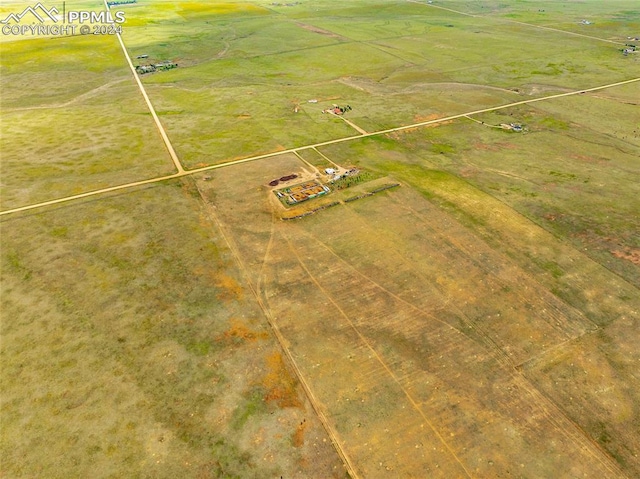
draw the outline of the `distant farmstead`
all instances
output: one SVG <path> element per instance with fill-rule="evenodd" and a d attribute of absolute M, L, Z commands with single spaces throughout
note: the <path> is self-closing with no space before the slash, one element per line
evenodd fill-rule
<path fill-rule="evenodd" d="M 170 61 L 165 61 L 160 63 L 144 65 L 139 65 L 135 67 L 137 73 L 140 74 L 152 73 L 154 72 L 168 70 L 173 69 L 178 67 L 177 63 Z M 138 58 L 146 58 L 146 56 L 141 56 Z"/>
<path fill-rule="evenodd" d="M 290 205 L 298 203 L 320 196 L 327 194 L 330 190 L 327 186 L 321 184 L 314 180 L 275 191 L 276 196 L 286 201 L 286 203 Z"/>

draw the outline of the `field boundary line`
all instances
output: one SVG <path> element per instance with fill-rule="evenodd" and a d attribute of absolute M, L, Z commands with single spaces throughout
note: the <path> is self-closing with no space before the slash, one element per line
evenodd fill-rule
<path fill-rule="evenodd" d="M 500 17 L 496 17 L 487 15 L 480 15 L 472 14 L 428 3 L 424 3 L 416 0 L 407 0 L 407 2 L 448 11 L 451 12 L 469 17 L 487 19 L 509 23 L 517 24 L 534 28 L 538 28 L 581 37 L 619 45 L 625 45 L 623 42 L 611 40 L 570 31 L 548 27 L 549 26 L 537 25 L 508 19 Z"/>
<path fill-rule="evenodd" d="M 61 108 L 65 108 L 83 100 L 93 97 L 99 92 L 119 83 L 129 80 L 128 76 L 116 80 L 110 81 L 88 91 L 80 94 L 65 102 L 46 105 L 26 107 L 6 108 L 2 111 L 9 112 L 15 112 L 39 110 L 44 110 Z"/>
<path fill-rule="evenodd" d="M 427 417 L 411 394 L 407 390 L 399 379 L 367 339 L 360 331 L 351 319 L 329 293 L 325 289 L 307 267 L 289 237 L 283 234 L 284 237 L 290 249 L 305 272 L 316 286 L 345 319 L 361 341 L 370 351 L 390 377 L 398 386 L 413 407 L 420 415 L 435 435 L 459 465 L 464 472 L 466 477 L 471 478 L 473 477 L 464 464 L 452 448 Z"/>
<path fill-rule="evenodd" d="M 340 166 L 333 161 L 321 152 L 314 147 L 310 148 L 313 150 L 326 160 L 335 166 L 335 167 L 340 168 Z"/>
<path fill-rule="evenodd" d="M 166 132 L 159 119 L 147 93 L 136 71 L 132 61 L 125 46 L 120 33 L 116 31 L 116 35 L 124 55 L 134 78 L 145 101 L 168 152 L 179 174 L 185 171 L 170 141 Z M 107 12 L 111 11 L 107 0 L 103 0 Z"/>
<path fill-rule="evenodd" d="M 129 183 L 46 201 L 0 211 L 0 216 L 11 214 L 101 194 L 133 187 L 199 173 L 248 162 L 255 161 L 285 154 L 292 153 L 307 149 L 313 149 L 321 155 L 326 158 L 317 148 L 324 146 L 401 131 L 444 122 L 477 114 L 507 109 L 516 106 L 596 91 L 632 83 L 640 81 L 640 77 L 609 84 L 543 97 L 529 99 L 498 106 L 466 112 L 436 119 L 369 133 L 365 135 L 358 135 L 340 138 L 283 150 L 225 162 L 189 170 L 182 169 L 174 174 Z"/>
<path fill-rule="evenodd" d="M 319 172 L 318 168 L 313 165 L 303 158 L 298 152 L 299 151 L 294 151 L 293 154 L 301 161 L 317 172 L 318 174 Z"/>

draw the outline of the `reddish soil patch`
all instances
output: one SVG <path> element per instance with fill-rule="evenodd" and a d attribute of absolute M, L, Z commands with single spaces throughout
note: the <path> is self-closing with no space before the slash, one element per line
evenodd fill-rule
<path fill-rule="evenodd" d="M 493 144 L 488 144 L 480 142 L 477 142 L 473 144 L 474 149 L 488 151 L 498 151 L 506 149 L 516 149 L 519 147 L 512 143 L 505 142 L 501 142 Z"/>
<path fill-rule="evenodd" d="M 269 403 L 274 402 L 281 408 L 292 407 L 302 407 L 302 403 L 298 395 L 297 386 L 297 381 L 292 377 L 279 352 L 275 353 L 267 357 L 267 364 L 269 371 L 263 380 L 263 385 L 267 391 L 265 395 L 265 401 Z"/>
<path fill-rule="evenodd" d="M 216 274 L 214 281 L 215 286 L 221 290 L 215 295 L 220 301 L 231 300 L 240 300 L 243 295 L 243 287 L 233 278 L 224 274 Z"/>
<path fill-rule="evenodd" d="M 485 151 L 489 150 L 490 151 L 494 151 L 496 150 L 495 146 L 480 142 L 477 142 L 473 144 L 473 148 L 477 150 L 481 150 Z"/>
<path fill-rule="evenodd" d="M 250 329 L 243 323 L 241 321 L 232 319 L 231 322 L 231 326 L 229 330 L 225 331 L 219 339 L 230 341 L 239 339 L 247 341 L 254 341 L 258 339 L 267 339 L 269 336 L 267 332 L 257 332 Z"/>
<path fill-rule="evenodd" d="M 496 146 L 500 149 L 509 149 L 511 150 L 518 149 L 518 146 L 515 144 L 507 142 L 498 142 L 500 143 L 496 143 L 495 147 Z"/>
<path fill-rule="evenodd" d="M 478 169 L 474 167 L 465 167 L 460 170 L 460 176 L 464 178 L 475 177 L 478 173 Z"/>
<path fill-rule="evenodd" d="M 418 123 L 421 122 L 435 120 L 438 118 L 438 114 L 433 113 L 435 114 L 430 114 L 425 116 L 423 115 L 415 115 L 414 118 L 414 122 Z"/>
<path fill-rule="evenodd" d="M 300 447 L 304 445 L 304 440 L 305 430 L 307 426 L 306 420 L 302 421 L 297 427 L 295 432 L 294 432 L 292 440 L 294 447 Z"/>
<path fill-rule="evenodd" d="M 628 247 L 623 250 L 614 250 L 610 251 L 615 257 L 629 261 L 634 264 L 640 266 L 640 249 L 636 248 L 630 248 Z"/>

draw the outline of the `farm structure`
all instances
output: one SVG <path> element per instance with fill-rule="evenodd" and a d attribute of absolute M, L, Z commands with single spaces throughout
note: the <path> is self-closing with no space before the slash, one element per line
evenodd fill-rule
<path fill-rule="evenodd" d="M 173 69 L 178 67 L 177 63 L 170 61 L 164 61 L 159 63 L 146 65 L 140 65 L 136 66 L 136 72 L 139 74 L 153 73 L 153 72 Z M 145 56 L 141 56 L 138 58 L 145 58 L 149 55 Z"/>
<path fill-rule="evenodd" d="M 290 187 L 275 191 L 277 197 L 285 200 L 287 204 L 296 204 L 319 196 L 327 194 L 330 190 L 327 186 L 323 185 L 316 181 L 307 181 L 307 182 L 295 185 Z"/>
<path fill-rule="evenodd" d="M 343 107 L 335 104 L 330 108 L 326 109 L 321 112 L 323 113 L 327 113 L 337 115 L 342 115 L 348 111 L 352 110 L 352 108 L 349 104 Z"/>

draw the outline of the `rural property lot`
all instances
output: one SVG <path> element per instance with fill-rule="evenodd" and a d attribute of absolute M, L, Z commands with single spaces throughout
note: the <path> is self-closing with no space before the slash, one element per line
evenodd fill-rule
<path fill-rule="evenodd" d="M 363 0 L 183 2 L 141 0 L 111 8 L 127 13 L 122 35 L 1 37 L 0 332 L 1 468 L 6 477 L 365 478 L 631 478 L 640 476 L 640 332 L 640 109 L 640 52 L 621 52 L 640 35 L 640 10 L 633 0 L 540 2 Z M 332 189 L 326 195 L 290 206 L 279 202 L 273 190 L 314 180 Z M 178 68 L 134 74 L 118 40 L 135 66 L 175 62 Z M 71 0 L 65 9 L 104 11 L 104 4 Z M 28 2 L 4 2 L 0 17 L 23 11 Z M 331 183 L 326 167 L 360 172 Z M 343 116 L 321 113 L 334 105 L 349 106 Z M 272 188 L 270 181 L 293 174 L 299 179 Z"/>

